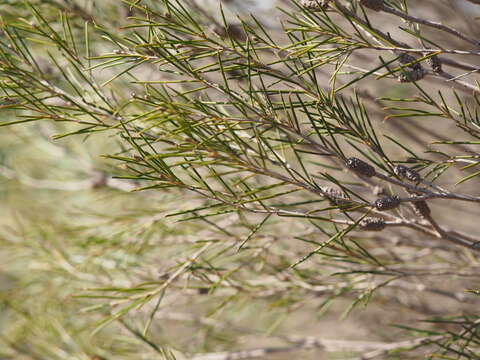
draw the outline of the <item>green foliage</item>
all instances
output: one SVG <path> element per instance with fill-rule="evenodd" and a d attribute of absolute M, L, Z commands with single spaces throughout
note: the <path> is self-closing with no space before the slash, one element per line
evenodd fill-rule
<path fill-rule="evenodd" d="M 125 1 L 119 2 L 41 1 L 7 2 L 1 19 L 0 56 L 0 105 L 5 146 L 0 146 L 0 169 L 8 189 L 19 196 L 4 203 L 35 202 L 17 207 L 17 213 L 6 218 L 0 258 L 5 258 L 6 269 L 0 280 L 2 315 L 0 322 L 3 357 L 97 359 L 101 358 L 218 359 L 262 357 L 310 348 L 344 358 L 384 358 L 475 359 L 479 357 L 478 315 L 475 308 L 480 238 L 475 223 L 480 197 L 477 192 L 480 129 L 477 67 L 458 60 L 478 57 L 477 41 L 452 27 L 411 16 L 406 1 L 352 1 L 284 2 L 279 12 L 283 21 L 274 29 L 253 13 L 233 19 L 223 7 L 208 10 L 194 1 Z M 368 338 L 341 341 L 303 336 L 317 333 L 330 315 L 367 329 Z M 252 351 L 237 351 L 245 342 Z M 448 8 L 435 3 L 440 13 Z M 308 324 L 297 324 L 308 315 Z"/>

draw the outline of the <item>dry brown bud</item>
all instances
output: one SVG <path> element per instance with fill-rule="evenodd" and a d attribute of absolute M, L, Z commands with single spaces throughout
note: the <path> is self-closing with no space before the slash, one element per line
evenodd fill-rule
<path fill-rule="evenodd" d="M 367 177 L 371 177 L 375 175 L 376 173 L 374 167 L 365 162 L 364 161 L 354 157 L 351 157 L 346 160 L 346 164 L 347 168 L 359 174 Z"/>
<path fill-rule="evenodd" d="M 400 199 L 398 196 L 394 195 L 395 196 L 388 196 L 382 197 L 376 200 L 374 203 L 375 208 L 379 211 L 386 211 L 391 210 L 399 206 L 400 204 Z"/>
<path fill-rule="evenodd" d="M 358 224 L 361 229 L 365 231 L 379 231 L 383 230 L 386 226 L 385 220 L 381 218 L 373 217 L 365 217 Z"/>

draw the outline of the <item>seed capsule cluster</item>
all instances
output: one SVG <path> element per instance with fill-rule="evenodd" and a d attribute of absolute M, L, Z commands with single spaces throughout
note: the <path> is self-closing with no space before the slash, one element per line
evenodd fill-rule
<path fill-rule="evenodd" d="M 381 218 L 373 217 L 365 217 L 358 224 L 361 230 L 368 231 L 379 231 L 383 230 L 386 226 L 385 220 Z"/>
<path fill-rule="evenodd" d="M 360 4 L 365 7 L 375 11 L 379 11 L 383 10 L 384 6 L 384 1 L 382 0 L 360 0 Z"/>
<path fill-rule="evenodd" d="M 382 197 L 378 199 L 374 202 L 374 207 L 379 211 L 386 211 L 391 210 L 398 207 L 400 204 L 400 199 L 398 196 L 394 195 L 395 196 L 388 196 Z"/>
<path fill-rule="evenodd" d="M 418 182 L 422 179 L 419 173 L 413 169 L 407 167 L 403 165 L 398 165 L 394 167 L 394 172 L 398 177 L 407 179 L 408 180 L 414 182 Z"/>
<path fill-rule="evenodd" d="M 362 160 L 359 159 L 354 157 L 351 157 L 346 160 L 346 164 L 347 168 L 359 174 L 367 177 L 371 177 L 375 175 L 376 171 L 373 166 L 370 165 Z"/>

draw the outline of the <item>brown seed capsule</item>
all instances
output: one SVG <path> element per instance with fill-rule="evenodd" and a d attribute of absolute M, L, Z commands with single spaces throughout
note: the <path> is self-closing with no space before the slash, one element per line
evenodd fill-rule
<path fill-rule="evenodd" d="M 382 197 L 376 200 L 374 203 L 375 208 L 379 211 L 386 211 L 391 210 L 399 206 L 400 204 L 400 199 L 398 196 L 394 195 L 395 196 L 388 196 Z"/>
<path fill-rule="evenodd" d="M 436 55 L 431 57 L 426 60 L 427 64 L 431 67 L 432 71 L 436 73 L 440 73 L 443 72 L 442 68 L 442 64 L 440 59 Z"/>
<path fill-rule="evenodd" d="M 346 194 L 336 189 L 328 187 L 323 187 L 322 190 L 324 192 L 324 196 L 334 205 L 345 205 L 352 204 L 351 200 L 350 200 Z"/>
<path fill-rule="evenodd" d="M 408 169 L 406 174 L 406 178 L 410 181 L 415 182 L 420 182 L 422 179 L 419 173 L 413 169 Z"/>
<path fill-rule="evenodd" d="M 361 5 L 365 7 L 375 11 L 379 11 L 383 10 L 384 6 L 384 1 L 382 0 L 360 0 Z"/>
<path fill-rule="evenodd" d="M 397 176 L 401 178 L 405 178 L 410 181 L 414 182 L 418 182 L 422 179 L 419 173 L 413 169 L 407 167 L 403 165 L 398 165 L 394 167 L 394 172 Z"/>
<path fill-rule="evenodd" d="M 421 64 L 418 62 L 412 64 L 411 63 L 416 61 L 416 58 L 408 54 L 404 53 L 399 56 L 398 60 L 402 65 L 409 64 L 411 64 L 407 66 L 408 69 L 411 69 L 415 71 L 419 71 L 423 70 Z"/>
<path fill-rule="evenodd" d="M 406 176 L 406 173 L 408 169 L 408 167 L 401 165 L 396 165 L 394 168 L 394 172 L 398 177 L 403 178 Z"/>
<path fill-rule="evenodd" d="M 403 65 L 410 64 L 402 70 L 398 78 L 399 82 L 405 83 L 406 82 L 411 82 L 421 80 L 425 76 L 425 72 L 420 63 L 409 64 L 417 60 L 411 55 L 407 53 L 402 53 L 398 58 L 399 63 Z"/>
<path fill-rule="evenodd" d="M 422 218 L 426 218 L 430 216 L 431 211 L 426 201 L 422 200 L 418 201 L 411 202 L 414 209 L 415 214 L 420 217 Z"/>
<path fill-rule="evenodd" d="M 410 71 L 402 71 L 398 78 L 398 81 L 402 83 L 406 83 L 418 81 L 422 79 L 425 75 L 425 71 L 421 68 Z"/>
<path fill-rule="evenodd" d="M 346 160 L 346 164 L 347 168 L 361 175 L 363 175 L 367 177 L 371 177 L 375 175 L 376 173 L 375 168 L 362 160 L 359 159 L 355 157 L 351 157 Z"/>
<path fill-rule="evenodd" d="M 358 224 L 361 229 L 365 231 L 380 231 L 384 229 L 386 227 L 385 220 L 381 218 L 371 217 L 365 217 Z"/>
<path fill-rule="evenodd" d="M 402 64 L 407 64 L 415 61 L 416 59 L 415 57 L 407 53 L 401 53 L 398 58 L 398 61 Z"/>

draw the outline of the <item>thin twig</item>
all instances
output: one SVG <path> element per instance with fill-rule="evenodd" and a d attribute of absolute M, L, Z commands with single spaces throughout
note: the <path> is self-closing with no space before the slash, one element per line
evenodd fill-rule
<path fill-rule="evenodd" d="M 399 17 L 405 20 L 416 23 L 431 27 L 453 35 L 467 42 L 476 46 L 480 45 L 478 40 L 472 39 L 468 37 L 464 34 L 457 30 L 451 27 L 446 26 L 440 23 L 435 22 L 420 18 L 410 15 L 386 5 L 385 4 L 381 10 L 385 12 Z"/>

